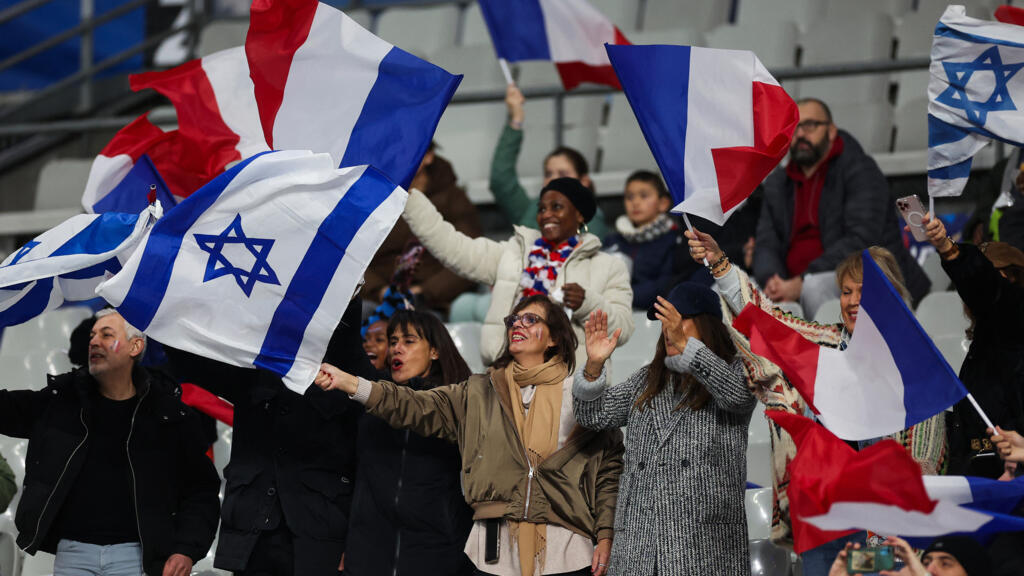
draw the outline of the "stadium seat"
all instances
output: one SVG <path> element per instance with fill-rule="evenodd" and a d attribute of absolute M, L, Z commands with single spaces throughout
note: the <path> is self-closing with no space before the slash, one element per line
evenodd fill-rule
<path fill-rule="evenodd" d="M 853 136 L 867 152 L 889 152 L 891 147 L 893 120 L 893 110 L 891 105 L 884 100 L 857 103 L 839 102 L 834 105 L 826 100 L 832 110 L 834 121 L 838 127 L 852 134 Z M 800 89 L 807 88 L 805 83 Z"/>
<path fill-rule="evenodd" d="M 933 251 L 929 251 L 926 256 L 924 261 L 922 267 L 931 282 L 930 292 L 934 292 L 947 291 L 950 287 L 951 281 L 948 275 L 942 267 L 941 262 L 941 258 L 937 252 Z"/>
<path fill-rule="evenodd" d="M 655 44 L 682 45 L 702 46 L 705 45 L 705 40 L 704 33 L 698 30 L 681 27 L 675 27 L 673 28 L 662 28 L 651 30 L 636 31 L 629 34 L 628 39 L 634 44 L 642 44 L 646 45 Z"/>
<path fill-rule="evenodd" d="M 443 155 L 452 161 L 455 170 L 462 182 L 488 178 L 491 158 L 500 133 L 506 120 L 506 111 L 503 102 L 489 102 L 478 104 L 464 104 L 449 106 L 440 120 L 434 139 L 440 144 Z"/>
<path fill-rule="evenodd" d="M 935 345 L 952 368 L 954 372 L 959 373 L 961 367 L 966 357 L 970 343 L 963 335 L 950 334 L 937 336 L 933 338 Z"/>
<path fill-rule="evenodd" d="M 46 552 L 38 551 L 33 555 L 26 555 L 23 560 L 22 567 L 21 576 L 52 576 L 54 567 L 54 555 Z"/>
<path fill-rule="evenodd" d="M 197 47 L 197 53 L 199 57 L 204 57 L 222 50 L 244 45 L 248 29 L 248 20 L 223 19 L 213 21 L 204 26 L 200 32 Z"/>
<path fill-rule="evenodd" d="M 556 115 L 554 98 L 553 99 L 529 100 L 526 105 L 526 115 L 524 123 L 524 139 L 517 166 L 519 176 L 537 176 L 542 174 L 543 159 L 556 147 Z M 563 99 L 563 144 L 578 149 L 592 166 L 596 156 L 599 126 L 606 96 L 572 96 Z"/>
<path fill-rule="evenodd" d="M 911 100 L 900 105 L 895 109 L 893 121 L 894 130 L 893 151 L 898 152 L 928 149 L 928 122 L 927 117 L 928 99 L 924 97 Z M 921 167 L 922 173 L 926 170 L 927 164 Z"/>
<path fill-rule="evenodd" d="M 90 308 L 83 306 L 66 306 L 45 313 L 37 318 L 45 337 L 50 345 L 66 349 L 72 331 L 85 319 L 92 316 L 93 312 Z"/>
<path fill-rule="evenodd" d="M 601 157 L 599 169 L 603 171 L 629 171 L 641 169 L 658 170 L 653 156 L 649 149 L 626 97 L 622 94 L 615 94 L 612 99 L 607 126 L 601 140 Z"/>
<path fill-rule="evenodd" d="M 40 172 L 36 189 L 35 210 L 60 209 L 76 209 L 81 210 L 81 195 L 92 164 L 92 159 L 64 158 L 48 160 Z"/>
<path fill-rule="evenodd" d="M 918 306 L 916 312 L 916 317 L 924 329 L 933 339 L 942 336 L 948 336 L 963 337 L 965 329 L 970 325 L 964 311 L 962 302 L 957 292 L 933 292 L 924 297 Z"/>
<path fill-rule="evenodd" d="M 741 49 L 753 51 L 769 70 L 776 68 L 787 68 L 796 66 L 798 31 L 796 23 L 791 21 L 785 21 L 770 25 L 723 25 L 705 34 L 707 47 L 723 49 Z"/>
<path fill-rule="evenodd" d="M 730 3 L 721 1 L 715 2 L 709 2 L 705 0 L 645 0 L 642 29 L 651 30 L 670 28 L 685 28 L 703 31 L 710 30 L 729 22 Z"/>
<path fill-rule="evenodd" d="M 846 0 L 825 0 L 823 13 L 826 18 L 835 21 L 841 21 L 848 17 L 866 13 L 878 13 L 895 18 L 903 16 L 913 8 L 913 0 L 859 0 L 853 3 Z"/>
<path fill-rule="evenodd" d="M 45 384 L 45 373 L 32 369 L 31 363 L 27 356 L 18 357 L 10 356 L 0 356 L 0 374 L 2 374 L 2 388 L 9 390 L 26 390 L 41 389 Z"/>
<path fill-rule="evenodd" d="M 800 40 L 802 51 L 802 66 L 890 60 L 894 26 L 890 16 L 875 13 L 849 16 L 840 21 L 820 20 L 813 22 Z M 836 78 L 800 80 L 798 91 L 801 97 L 813 97 L 821 99 L 834 108 L 840 104 L 880 104 L 888 101 L 889 79 L 887 73 Z"/>
<path fill-rule="evenodd" d="M 462 30 L 460 44 L 465 45 L 486 45 L 491 47 L 490 54 L 494 55 L 493 47 L 491 38 L 477 2 L 472 2 L 465 9 L 463 13 Z"/>
<path fill-rule="evenodd" d="M 442 49 L 455 45 L 459 14 L 459 7 L 453 4 L 425 7 L 397 7 L 386 10 L 378 16 L 375 33 L 385 40 L 407 51 L 422 57 Z"/>
<path fill-rule="evenodd" d="M 478 374 L 485 371 L 480 353 L 481 324 L 477 323 L 468 323 L 449 324 L 446 326 L 454 342 L 473 373 Z"/>
<path fill-rule="evenodd" d="M 503 91 L 507 85 L 497 61 L 493 56 L 493 50 L 490 44 L 469 46 L 454 46 L 440 49 L 430 57 L 430 61 L 453 74 L 462 74 L 464 77 L 458 89 L 459 93 L 483 91 Z"/>
<path fill-rule="evenodd" d="M 813 319 L 815 322 L 823 324 L 833 324 L 841 322 L 841 309 L 839 299 L 830 299 L 822 304 L 817 311 Z"/>
<path fill-rule="evenodd" d="M 801 30 L 805 30 L 811 22 L 819 18 L 824 13 L 825 3 L 818 0 L 739 0 L 737 14 L 737 23 L 743 26 L 755 27 L 760 26 L 771 27 L 786 21 L 794 21 Z"/>
<path fill-rule="evenodd" d="M 773 501 L 772 486 L 769 484 L 758 488 L 748 488 L 745 493 L 745 505 L 748 530 L 748 539 L 753 540 L 758 540 L 770 538 L 771 524 L 773 512 Z"/>
<path fill-rule="evenodd" d="M 0 344 L 0 357 L 20 357 L 41 349 L 46 349 L 45 335 L 40 323 L 37 318 L 21 324 L 5 328 L 3 332 L 3 338 Z"/>
<path fill-rule="evenodd" d="M 752 576 L 789 576 L 793 574 L 802 574 L 802 570 L 794 567 L 788 550 L 776 545 L 769 539 L 753 540 L 749 543 L 750 551 L 751 572 Z"/>
<path fill-rule="evenodd" d="M 771 442 L 769 432 L 768 422 L 764 414 L 764 405 L 759 402 L 753 412 L 748 430 L 748 443 L 746 455 L 747 473 L 747 481 L 762 487 L 771 487 L 772 483 L 771 474 Z"/>
<path fill-rule="evenodd" d="M 633 318 L 635 330 L 629 340 L 624 344 L 618 347 L 612 355 L 611 359 L 614 372 L 612 376 L 615 383 L 621 382 L 647 364 L 653 359 L 660 336 L 660 322 L 648 320 L 644 311 L 633 311 Z"/>
<path fill-rule="evenodd" d="M 520 88 L 525 90 L 536 89 L 558 89 L 562 87 L 562 82 L 555 65 L 551 62 L 545 61 L 524 61 L 517 64 L 518 72 L 516 79 L 517 84 Z"/>
<path fill-rule="evenodd" d="M 590 4 L 604 15 L 623 32 L 635 30 L 641 18 L 640 9 L 641 0 L 590 0 Z"/>
<path fill-rule="evenodd" d="M 1008 1 L 962 0 L 951 2 L 947 0 L 917 0 L 916 12 L 931 15 L 933 23 L 937 23 L 939 19 L 949 5 L 956 4 L 966 6 L 966 14 L 971 17 L 987 20 L 992 20 L 995 7 L 1004 4 L 1010 4 L 1013 2 Z"/>

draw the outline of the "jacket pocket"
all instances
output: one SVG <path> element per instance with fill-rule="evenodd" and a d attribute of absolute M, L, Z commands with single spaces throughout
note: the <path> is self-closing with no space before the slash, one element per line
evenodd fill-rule
<path fill-rule="evenodd" d="M 311 508 L 303 506 L 310 515 L 305 521 L 309 521 L 309 528 L 329 539 L 339 540 L 344 539 L 347 532 L 353 489 L 351 479 L 336 473 L 325 473 L 320 471 L 306 470 L 300 481 L 311 493 L 304 499 Z"/>

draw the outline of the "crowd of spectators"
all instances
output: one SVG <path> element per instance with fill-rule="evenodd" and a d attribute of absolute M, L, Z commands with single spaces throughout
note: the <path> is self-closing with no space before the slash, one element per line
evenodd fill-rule
<path fill-rule="evenodd" d="M 524 96 L 512 86 L 505 97 L 509 115 L 492 160 L 490 189 L 514 233 L 501 241 L 487 238 L 451 164 L 432 145 L 413 182 L 403 217 L 369 267 L 360 296 L 352 300 L 332 338 L 321 372 L 305 394 L 293 392 L 267 371 L 239 369 L 167 347 L 159 369 L 143 361 L 146 337 L 113 311 L 103 311 L 73 335 L 76 368 L 37 391 L 0 391 L 0 433 L 30 439 L 24 486 L 16 517 L 23 549 L 56 552 L 55 574 L 187 574 L 208 551 L 221 518 L 214 566 L 241 575 L 620 575 L 749 574 L 750 564 L 744 505 L 748 429 L 756 404 L 815 417 L 779 368 L 756 355 L 730 322 L 748 303 L 760 307 L 818 345 L 844 350 L 856 327 L 863 280 L 861 253 L 865 248 L 911 309 L 929 291 L 929 280 L 908 250 L 886 179 L 852 136 L 835 125 L 826 102 L 804 98 L 787 160 L 722 227 L 696 218 L 690 231 L 671 212 L 673 198 L 656 172 L 636 171 L 624 181 L 623 214 L 610 227 L 598 205 L 586 159 L 572 148 L 556 148 L 544 159 L 542 184 L 534 200 L 520 184 L 515 167 L 523 142 Z M 924 218 L 926 233 L 968 315 L 970 348 L 959 377 L 999 428 L 990 430 L 966 403 L 893 435 L 927 474 L 967 474 L 1009 480 L 1020 474 L 1024 456 L 1024 350 L 1024 254 L 1014 245 L 1017 203 L 984 204 L 961 242 L 950 239 L 940 218 Z M 1021 547 L 1009 545 L 1008 561 L 966 537 L 939 538 L 921 556 L 903 540 L 891 537 L 901 574 L 1002 574 L 1006 564 L 1019 566 Z M 212 423 L 184 402 L 183 386 L 197 386 L 229 401 L 234 436 L 221 504 L 215 472 L 206 454 Z M 773 540 L 791 543 L 786 466 L 796 449 L 784 430 L 772 425 Z M 462 298 L 481 311 L 481 359 L 488 373 L 473 374 L 442 322 Z M 644 311 L 662 330 L 648 364 L 633 374 L 610 375 L 615 352 L 635 331 L 633 311 Z M 802 554 L 805 576 L 845 574 L 849 552 L 871 543 L 861 531 Z M 989 176 L 999 197 L 1018 198 L 1024 181 L 1012 160 Z M 823 301 L 839 299 L 840 322 L 825 324 L 812 321 Z M 0 464 L 0 505 L 13 495 L 10 469 Z M 803 317 L 782 310 L 784 302 L 801 302 Z M 850 443 L 860 450 L 881 439 Z"/>

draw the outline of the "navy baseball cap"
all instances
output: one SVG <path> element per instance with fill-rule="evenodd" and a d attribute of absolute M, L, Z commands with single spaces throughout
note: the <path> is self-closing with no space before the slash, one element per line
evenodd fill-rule
<path fill-rule="evenodd" d="M 683 282 L 674 287 L 665 298 L 672 304 L 682 316 L 696 316 L 702 314 L 708 314 L 722 320 L 722 312 L 719 297 L 713 290 L 706 286 L 695 282 Z M 647 312 L 648 319 L 656 320 L 656 310 L 653 305 Z"/>

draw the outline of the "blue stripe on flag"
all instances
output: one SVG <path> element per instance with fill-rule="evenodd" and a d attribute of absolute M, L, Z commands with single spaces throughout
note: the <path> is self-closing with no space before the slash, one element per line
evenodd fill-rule
<path fill-rule="evenodd" d="M 53 289 L 53 277 L 40 279 L 24 294 L 16 302 L 6 309 L 0 312 L 0 327 L 12 326 L 23 323 L 45 312 L 49 303 Z"/>
<path fill-rule="evenodd" d="M 264 152 L 243 160 L 211 181 L 177 205 L 172 212 L 157 221 L 151 230 L 144 252 L 126 295 L 118 310 L 132 325 L 143 331 L 147 329 L 164 297 L 183 238 L 190 228 L 220 196 L 233 179 L 254 160 L 269 152 Z"/>
<path fill-rule="evenodd" d="M 968 393 L 951 368 L 917 321 L 901 297 L 870 256 L 868 250 L 862 252 L 863 264 L 863 282 L 860 306 L 862 313 L 868 315 L 883 337 L 902 379 L 904 390 L 904 402 L 907 428 L 941 412 L 964 397 Z"/>
<path fill-rule="evenodd" d="M 967 129 L 956 126 L 939 119 L 928 113 L 928 147 L 934 147 L 959 141 L 967 137 Z"/>
<path fill-rule="evenodd" d="M 340 166 L 347 167 L 371 164 L 405 189 L 409 186 L 432 139 L 440 118 L 462 79 L 461 75 L 455 76 L 398 48 L 392 48 L 379 65 L 377 77 L 350 135 Z"/>
<path fill-rule="evenodd" d="M 951 38 L 965 42 L 975 44 L 995 44 L 1010 47 L 1024 48 L 1024 43 L 1016 42 L 967 33 L 960 30 L 955 29 L 940 21 L 936 26 L 934 36 Z"/>
<path fill-rule="evenodd" d="M 972 501 L 961 505 L 972 509 L 1003 513 L 1012 513 L 1024 499 L 1024 477 L 1017 478 L 1011 481 L 999 481 L 985 478 L 971 477 L 966 477 L 971 491 Z"/>
<path fill-rule="evenodd" d="M 165 211 L 169 210 L 177 203 L 166 184 L 147 154 L 142 154 L 122 180 L 106 195 L 92 206 L 94 213 L 116 212 L 139 213 L 149 205 L 148 197 L 151 185 L 156 185 L 156 196 Z"/>
<path fill-rule="evenodd" d="M 945 167 L 928 170 L 928 178 L 948 180 L 963 178 L 968 178 L 972 166 L 973 156 L 959 163 Z"/>
<path fill-rule="evenodd" d="M 539 0 L 480 0 L 479 5 L 498 58 L 503 58 L 511 62 L 527 60 L 551 60 L 551 56 L 543 11 Z"/>
<path fill-rule="evenodd" d="M 690 68 L 690 46 L 638 46 L 605 44 L 607 53 L 648 144 L 656 159 L 675 203 L 682 202 L 686 198 L 684 165 L 688 112 L 688 99 Z M 658 78 L 658 83 L 651 83 L 650 78 Z"/>
<path fill-rule="evenodd" d="M 101 254 L 115 249 L 119 246 L 132 234 L 138 220 L 138 214 L 112 213 L 98 215 L 89 225 L 69 239 L 62 245 L 52 252 L 49 256 L 59 256 L 81 254 Z"/>
<path fill-rule="evenodd" d="M 288 374 L 305 335 L 307 327 L 318 308 L 352 240 L 367 219 L 395 189 L 395 185 L 380 173 L 368 167 L 358 181 L 352 185 L 328 216 L 322 222 L 315 237 L 292 278 L 281 303 L 276 309 L 259 354 L 252 364 L 282 375 Z"/>
<path fill-rule="evenodd" d="M 60 275 L 60 278 L 71 279 L 88 279 L 95 278 L 102 279 L 108 271 L 115 274 L 122 269 L 121 263 L 116 256 L 104 262 L 89 267 Z"/>

